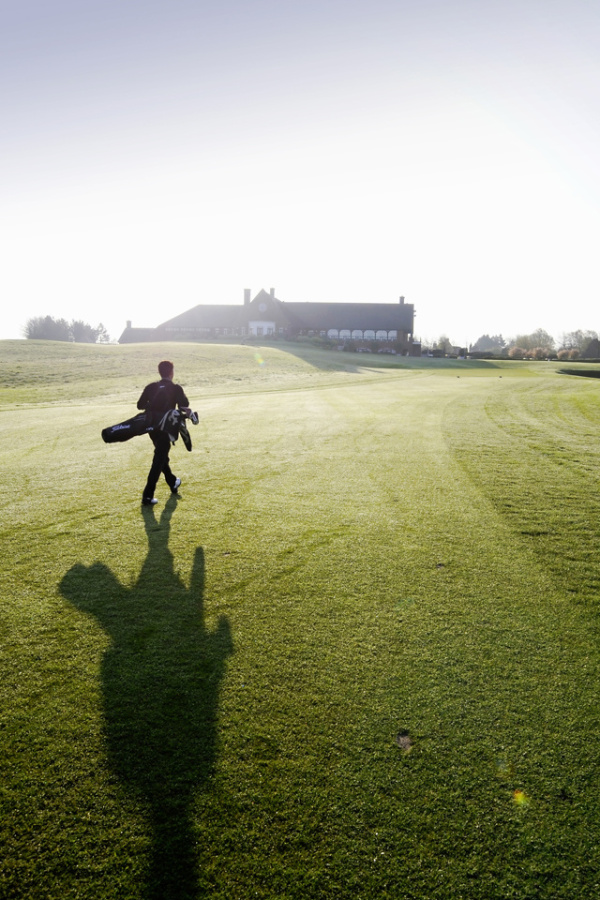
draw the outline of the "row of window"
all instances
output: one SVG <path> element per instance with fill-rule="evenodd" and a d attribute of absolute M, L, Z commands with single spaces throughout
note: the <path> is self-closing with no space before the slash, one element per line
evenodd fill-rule
<path fill-rule="evenodd" d="M 398 332 L 394 330 L 388 331 L 382 330 L 330 329 L 326 331 L 309 330 L 305 333 L 309 336 L 318 336 L 333 340 L 398 341 Z M 208 336 L 211 332 L 216 336 L 233 336 L 251 334 L 258 336 L 274 336 L 275 328 L 270 325 L 257 325 L 247 330 L 245 326 L 239 329 L 231 328 L 168 328 L 167 331 L 178 332 L 191 332 Z M 283 335 L 286 331 L 282 328 L 278 328 L 279 334 Z"/>
<path fill-rule="evenodd" d="M 398 340 L 398 334 L 396 330 L 387 331 L 385 330 L 369 330 L 329 329 L 326 336 L 330 339 L 350 340 L 364 340 L 393 341 Z"/>

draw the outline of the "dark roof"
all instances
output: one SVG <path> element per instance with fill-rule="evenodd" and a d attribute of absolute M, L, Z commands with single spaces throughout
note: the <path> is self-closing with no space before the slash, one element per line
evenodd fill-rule
<path fill-rule="evenodd" d="M 199 328 L 213 328 L 230 327 L 235 323 L 245 307 L 240 305 L 199 304 L 191 309 L 161 324 L 158 328 L 162 331 L 168 331 L 172 329 Z"/>
<path fill-rule="evenodd" d="M 126 343 L 149 342 L 161 340 L 159 336 L 156 328 L 147 328 L 131 327 L 127 326 L 119 338 L 118 343 Z"/>
<path fill-rule="evenodd" d="M 293 327 L 301 329 L 320 329 L 337 328 L 371 330 L 396 328 L 402 331 L 412 332 L 414 311 L 412 304 L 354 303 L 283 302 L 264 294 L 260 294 L 248 305 L 199 305 L 163 323 L 158 327 L 161 332 L 191 328 L 213 328 L 232 327 L 256 315 L 257 301 L 269 300 L 270 313 L 278 314 Z"/>
<path fill-rule="evenodd" d="M 412 304 L 355 303 L 340 303 L 330 302 L 320 303 L 304 302 L 292 303 L 282 302 L 282 307 L 301 327 L 324 330 L 328 329 L 387 330 L 394 328 L 401 331 L 412 332 L 414 311 Z"/>

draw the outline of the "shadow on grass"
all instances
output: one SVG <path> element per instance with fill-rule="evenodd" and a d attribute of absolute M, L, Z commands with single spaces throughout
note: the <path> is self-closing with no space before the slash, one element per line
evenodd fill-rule
<path fill-rule="evenodd" d="M 573 369 L 565 368 L 558 370 L 558 374 L 561 374 L 573 376 L 579 376 L 591 378 L 600 378 L 600 369 L 583 368 L 577 369 Z"/>
<path fill-rule="evenodd" d="M 435 370 L 490 369 L 503 368 L 517 361 L 504 359 L 500 360 L 489 358 L 437 358 L 425 356 L 408 356 L 375 352 L 339 351 L 314 345 L 288 342 L 281 343 L 275 340 L 271 343 L 259 342 L 248 344 L 258 349 L 262 346 L 268 346 L 282 351 L 310 363 L 313 367 L 326 371 L 344 371 L 356 374 L 366 369 L 376 369 L 389 370 L 398 369 Z"/>
<path fill-rule="evenodd" d="M 121 781 L 141 795 L 148 804 L 152 830 L 152 845 L 146 897 L 155 900 L 179 900 L 198 896 L 198 875 L 192 815 L 193 798 L 210 776 L 215 763 L 218 699 L 227 659 L 233 648 L 228 620 L 222 616 L 215 631 L 207 631 L 203 617 L 204 555 L 201 547 L 196 550 L 189 590 L 174 571 L 173 556 L 168 546 L 171 519 L 178 501 L 171 496 L 158 522 L 152 508 L 142 508 L 150 548 L 136 584 L 130 588 L 123 587 L 108 567 L 100 563 L 74 566 L 61 581 L 62 594 L 79 609 L 94 616 L 113 641 L 103 657 L 101 669 L 104 707 L 104 730 L 110 766 Z"/>

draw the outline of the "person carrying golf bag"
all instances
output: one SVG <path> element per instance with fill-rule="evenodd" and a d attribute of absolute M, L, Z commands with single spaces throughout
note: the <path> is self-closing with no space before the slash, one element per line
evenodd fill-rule
<path fill-rule="evenodd" d="M 160 381 L 149 384 L 145 387 L 137 403 L 137 408 L 146 412 L 147 424 L 153 429 L 148 432 L 154 446 L 154 455 L 142 497 L 142 505 L 153 505 L 158 502 L 153 496 L 159 478 L 162 473 L 172 493 L 177 494 L 182 480 L 172 473 L 169 463 L 169 454 L 172 442 L 177 439 L 178 434 L 176 430 L 165 427 L 168 423 L 168 415 L 170 411 L 180 410 L 185 417 L 190 415 L 189 401 L 180 385 L 173 382 L 174 366 L 172 362 L 163 359 L 157 367 L 161 377 Z"/>

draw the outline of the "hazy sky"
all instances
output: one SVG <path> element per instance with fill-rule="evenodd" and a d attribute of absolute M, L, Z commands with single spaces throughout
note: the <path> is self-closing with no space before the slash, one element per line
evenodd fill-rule
<path fill-rule="evenodd" d="M 598 256 L 600 241 L 600 5 L 594 0 L 279 0 L 142 0 L 19 0 L 0 9 L 0 338 L 19 337 L 26 319 L 39 314 L 101 322 L 118 338 L 128 318 L 137 326 L 154 326 L 200 302 L 242 303 L 244 289 L 274 288 L 282 301 L 396 301 L 401 294 L 416 307 L 416 336 L 469 343 L 485 332 L 512 335 L 542 327 L 555 336 L 578 328 L 600 330 Z"/>

